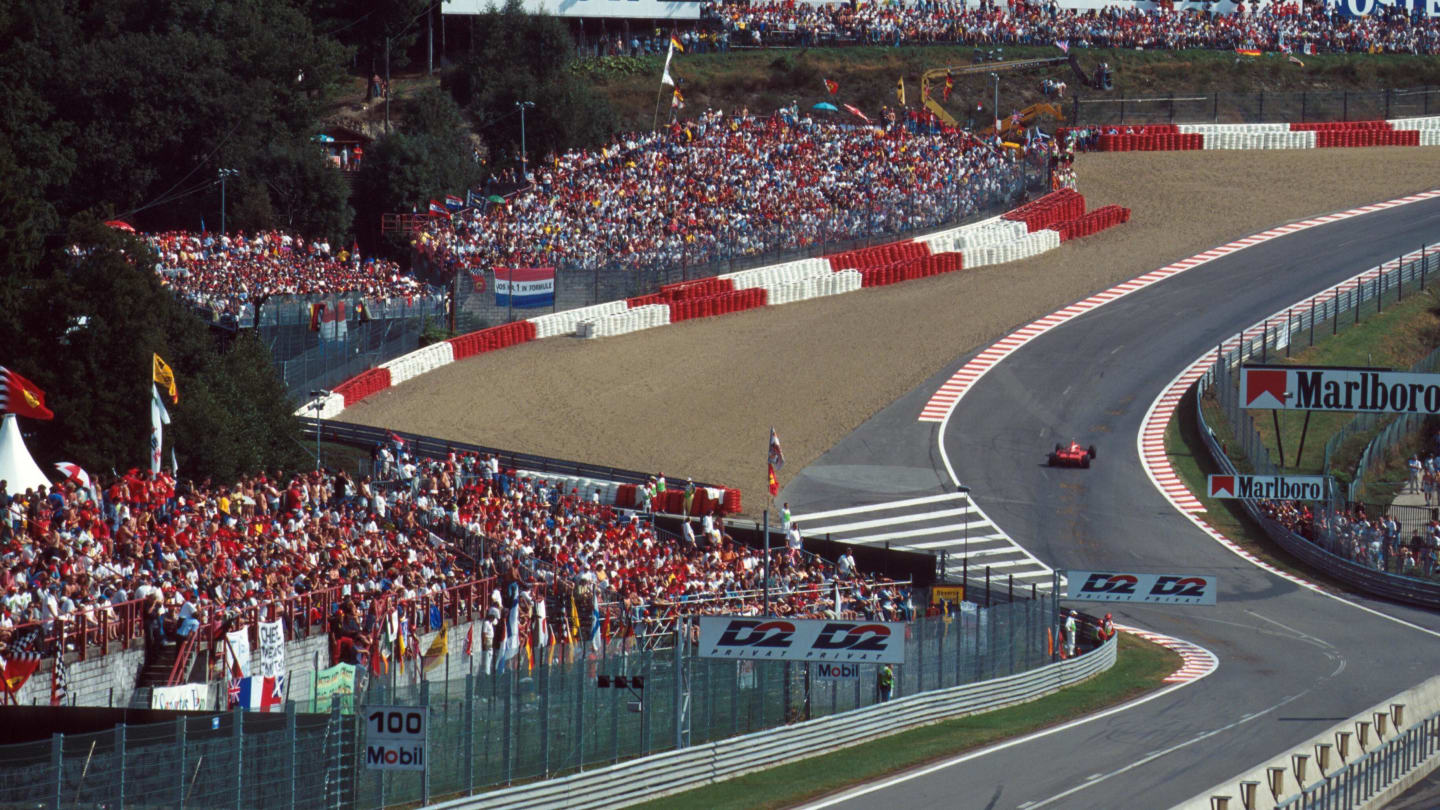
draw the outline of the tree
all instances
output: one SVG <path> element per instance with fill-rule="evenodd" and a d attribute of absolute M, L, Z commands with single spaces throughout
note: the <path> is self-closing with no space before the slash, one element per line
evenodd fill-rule
<path fill-rule="evenodd" d="M 450 97 L 431 89 L 402 106 L 401 129 L 375 142 L 368 151 L 359 176 L 357 198 L 361 208 L 360 215 L 366 221 L 375 222 L 382 213 L 423 211 L 429 199 L 441 199 L 447 194 L 459 194 L 483 180 L 483 169 L 475 158 L 475 151 L 465 132 L 462 112 Z"/>
<path fill-rule="evenodd" d="M 42 460 L 73 460 L 96 471 L 145 465 L 148 453 L 151 353 L 159 353 L 175 369 L 182 399 L 171 411 L 173 424 L 167 435 L 187 473 L 225 480 L 262 466 L 293 466 L 303 459 L 291 406 L 264 350 L 253 337 L 240 341 L 222 356 L 208 328 L 161 286 L 153 270 L 156 258 L 141 241 L 81 216 L 73 224 L 64 241 L 75 250 L 51 250 L 11 293 L 21 309 L 0 311 L 0 344 L 7 347 L 6 363 L 47 391 L 47 403 L 56 414 L 54 421 L 27 423 L 33 453 Z"/>
<path fill-rule="evenodd" d="M 236 204 L 243 207 L 245 194 L 271 194 L 266 156 L 273 144 L 300 144 L 310 137 L 321 106 L 338 84 L 346 54 L 336 42 L 315 32 L 306 18 L 287 0 L 160 0 L 139 4 L 128 0 L 19 4 L 0 19 L 0 32 L 10 35 L 0 49 L 0 71 L 12 111 L 0 113 L 0 142 L 11 143 L 19 163 L 42 180 L 46 198 L 62 218 L 106 202 L 147 229 L 199 228 L 202 220 L 219 221 L 219 195 L 215 180 L 218 168 L 234 168 L 256 182 L 238 185 Z"/>
<path fill-rule="evenodd" d="M 477 20 L 474 54 L 444 78 L 444 85 L 456 101 L 475 117 L 480 134 L 492 145 L 502 146 L 507 154 L 518 156 L 522 145 L 521 122 L 515 103 L 532 100 L 536 106 L 526 112 L 524 145 L 531 155 L 601 144 L 613 134 L 619 122 L 607 99 L 590 91 L 581 79 L 567 69 L 576 49 L 564 22 L 555 16 L 526 13 L 519 0 L 508 0 L 503 9 L 482 15 Z"/>

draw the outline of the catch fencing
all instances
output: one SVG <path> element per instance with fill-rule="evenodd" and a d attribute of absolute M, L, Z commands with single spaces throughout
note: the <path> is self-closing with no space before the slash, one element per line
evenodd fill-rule
<path fill-rule="evenodd" d="M 757 768 L 772 767 L 961 715 L 994 709 L 1040 697 L 1090 678 L 1113 667 L 1117 657 L 1117 642 L 1113 637 L 1093 652 L 1006 677 L 899 698 L 892 702 L 771 730 L 654 755 L 616 766 L 490 792 L 440 805 L 445 810 L 480 808 L 488 810 L 539 810 L 560 805 L 576 810 L 613 808 L 719 782 Z"/>
<path fill-rule="evenodd" d="M 483 268 L 472 275 L 461 269 L 457 278 L 448 266 L 427 266 L 423 256 L 416 255 L 416 273 L 429 278 L 455 279 L 457 296 L 456 329 L 462 333 L 539 315 L 654 293 L 666 284 L 710 277 L 741 270 L 861 248 L 949 228 L 1003 213 L 1028 198 L 1050 192 L 1050 168 L 1039 159 L 993 168 L 954 185 L 942 200 L 904 201 L 895 205 L 838 211 L 808 225 L 799 233 L 794 223 L 758 225 L 736 241 L 713 246 L 684 245 L 667 257 L 643 263 L 621 259 L 597 264 L 556 262 L 553 305 L 538 310 L 496 304 L 494 268 Z M 756 246 L 782 245 L 794 247 L 758 251 Z"/>
<path fill-rule="evenodd" d="M 877 664 L 859 664 L 856 678 L 822 681 L 812 664 L 771 661 L 731 661 L 698 657 L 689 634 L 682 630 L 668 650 L 636 649 L 637 644 L 614 640 L 598 654 L 547 661 L 539 654 L 532 669 L 521 650 L 516 667 L 503 674 L 468 673 L 461 679 L 414 684 L 370 680 L 368 704 L 431 706 L 429 773 L 364 772 L 356 784 L 358 808 L 394 806 L 568 773 L 867 707 L 878 703 Z M 907 624 L 906 663 L 894 667 L 896 696 L 917 694 L 1027 672 L 1048 663 L 1047 631 L 1053 632 L 1054 602 L 1048 597 L 980 608 L 968 603 L 949 617 L 918 618 Z M 641 689 L 597 687 L 596 675 L 641 677 Z"/>
<path fill-rule="evenodd" d="M 1213 364 L 1197 383 L 1195 406 L 1199 432 L 1213 459 L 1227 472 L 1238 472 L 1230 444 L 1223 443 L 1205 419 L 1207 401 L 1213 401 L 1230 425 L 1233 443 L 1243 455 L 1250 472 L 1265 475 L 1283 474 L 1282 465 L 1275 462 L 1252 417 L 1240 402 L 1237 372 L 1244 363 L 1279 361 L 1301 342 L 1314 346 L 1317 331 L 1322 339 L 1359 323 L 1364 310 L 1380 313 L 1387 304 L 1427 288 L 1440 265 L 1435 245 L 1427 245 L 1414 253 L 1386 263 L 1311 299 L 1305 306 L 1292 308 L 1268 318 L 1258 331 L 1252 328 L 1217 347 Z M 1359 542 L 1362 529 L 1350 521 L 1352 503 L 1331 486 L 1328 501 L 1319 504 L 1308 537 L 1271 518 L 1255 501 L 1242 501 L 1243 507 L 1281 547 L 1315 568 L 1373 594 L 1414 604 L 1440 608 L 1440 582 L 1388 571 L 1384 561 L 1368 555 L 1368 544 Z"/>
<path fill-rule="evenodd" d="M 1283 123 L 1333 121 L 1360 121 L 1431 115 L 1440 111 L 1440 88 L 1426 86 L 1415 88 L 1354 91 L 1220 92 L 1205 94 L 1171 93 L 1132 98 L 1075 93 L 1069 104 L 1071 126 L 1170 123 Z"/>
<path fill-rule="evenodd" d="M 215 715 L 183 714 L 168 722 L 140 725 L 118 725 L 111 731 L 80 734 L 55 734 L 47 741 L 0 746 L 0 806 L 63 808 L 169 807 L 218 808 L 284 808 L 288 810 L 338 810 L 355 806 L 356 739 L 351 718 L 335 710 L 329 713 L 297 713 L 294 703 L 282 715 L 235 711 Z"/>
<path fill-rule="evenodd" d="M 1328 775 L 1277 806 L 1277 810 L 1343 810 L 1365 806 L 1388 788 L 1440 753 L 1440 713 L 1426 718 Z"/>
<path fill-rule="evenodd" d="M 446 329 L 449 310 L 446 294 L 433 289 L 409 298 L 369 299 L 357 295 L 324 297 L 276 296 L 263 301 L 258 308 L 252 302 L 221 311 L 200 305 L 195 308 L 200 317 L 213 326 L 228 331 L 253 328 L 271 354 L 272 363 L 291 397 L 302 402 L 309 399 L 311 390 L 328 389 L 357 374 L 417 348 L 422 334 L 428 329 Z"/>

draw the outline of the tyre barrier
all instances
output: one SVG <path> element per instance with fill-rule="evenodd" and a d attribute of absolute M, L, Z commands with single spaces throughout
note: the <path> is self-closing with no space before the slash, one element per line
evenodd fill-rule
<path fill-rule="evenodd" d="M 926 237 L 932 253 L 957 252 L 969 249 L 1018 240 L 1029 234 L 1029 229 L 1024 222 L 1017 222 L 996 217 L 992 219 Z"/>
<path fill-rule="evenodd" d="M 1395 119 L 1388 120 L 1393 130 L 1440 130 L 1440 116 L 1426 116 Z"/>
<path fill-rule="evenodd" d="M 593 338 L 615 336 L 664 325 L 670 323 L 670 304 L 648 304 L 630 308 L 623 312 L 598 318 L 585 320 L 577 323 L 576 336 L 583 338 Z"/>
<path fill-rule="evenodd" d="M 735 287 L 732 279 L 721 277 L 709 277 L 701 279 L 681 282 L 666 285 L 662 285 L 658 294 L 664 302 L 669 303 L 704 299 L 733 291 Z"/>
<path fill-rule="evenodd" d="M 485 329 L 452 338 L 448 342 L 453 346 L 454 360 L 458 361 L 479 354 L 531 341 L 536 338 L 537 330 L 536 325 L 529 321 L 517 321 L 511 323 Z"/>
<path fill-rule="evenodd" d="M 767 305 L 772 306 L 786 304 L 855 291 L 863 286 L 863 271 L 848 269 L 837 271 L 826 271 L 824 275 L 813 276 L 764 288 L 767 294 Z"/>
<path fill-rule="evenodd" d="M 390 371 L 390 386 L 398 385 L 412 378 L 453 362 L 455 358 L 454 346 L 447 340 L 435 343 L 393 359 L 380 365 Z"/>
<path fill-rule="evenodd" d="M 1186 134 L 1199 134 L 1206 135 L 1230 133 L 1286 132 L 1291 131 L 1290 125 L 1286 123 L 1274 123 L 1240 124 L 1200 123 L 1202 124 L 1177 124 L 1179 132 Z"/>
<path fill-rule="evenodd" d="M 961 270 L 964 265 L 964 258 L 961 253 L 951 252 L 918 259 L 904 260 L 880 268 L 869 268 L 859 271 L 862 287 L 882 286 Z"/>
<path fill-rule="evenodd" d="M 738 271 L 720 276 L 731 280 L 735 289 L 766 288 L 771 294 L 771 302 L 774 303 L 774 294 L 780 287 L 810 278 L 827 276 L 833 273 L 830 263 L 826 258 L 818 257 L 793 261 L 775 265 Z"/>
<path fill-rule="evenodd" d="M 1055 231 L 1047 228 L 1034 232 L 1017 241 L 987 246 L 963 252 L 963 263 L 966 268 L 975 268 L 1025 259 L 1059 247 L 1060 241 L 1059 234 Z"/>
<path fill-rule="evenodd" d="M 861 269 L 885 266 L 901 260 L 924 258 L 929 255 L 929 246 L 926 242 L 912 241 L 904 241 L 864 248 L 831 255 L 827 257 L 833 270 L 854 269 Z"/>
<path fill-rule="evenodd" d="M 1322 130 L 1315 133 L 1316 139 L 1315 146 L 1319 148 L 1342 147 L 1408 146 L 1420 146 L 1420 132 L 1416 130 L 1401 130 L 1357 129 L 1355 130 Z"/>
<path fill-rule="evenodd" d="M 1315 148 L 1317 133 L 1312 131 L 1295 131 L 1268 130 L 1259 132 L 1229 131 L 1204 135 L 1204 150 L 1251 150 L 1306 149 Z"/>
<path fill-rule="evenodd" d="M 1106 152 L 1151 151 L 1173 151 L 1200 150 L 1204 148 L 1205 136 L 1198 134 L 1168 133 L 1156 134 L 1103 134 L 1097 138 L 1097 151 Z"/>
<path fill-rule="evenodd" d="M 1064 188 L 1045 195 L 1002 215 L 1002 219 L 1025 223 L 1028 232 L 1032 233 L 1049 227 L 1054 223 L 1076 218 L 1084 214 L 1085 208 L 1084 197 L 1071 188 Z"/>
<path fill-rule="evenodd" d="M 1371 120 L 1368 121 L 1314 122 L 1305 122 L 1293 123 L 1289 125 L 1291 131 L 1305 131 L 1328 132 L 1380 130 L 1390 131 L 1392 127 L 1389 121 L 1381 120 Z"/>
<path fill-rule="evenodd" d="M 343 382 L 334 389 L 333 394 L 343 398 L 344 406 L 347 408 L 369 396 L 390 387 L 390 373 L 388 368 L 378 367 L 361 373 Z"/>
<path fill-rule="evenodd" d="M 767 301 L 767 290 L 763 288 L 751 288 L 742 290 L 734 290 L 702 298 L 674 301 L 668 305 L 670 312 L 668 323 L 674 323 L 699 318 L 710 317 L 738 312 L 765 306 Z"/>
<path fill-rule="evenodd" d="M 1108 205 L 1097 209 L 1093 210 L 1078 218 L 1050 226 L 1058 234 L 1061 242 L 1092 235 L 1106 229 L 1129 221 L 1131 210 L 1117 205 Z"/>
<path fill-rule="evenodd" d="M 579 321 L 602 317 L 623 312 L 628 308 L 628 301 L 618 300 L 575 309 L 558 312 L 529 319 L 536 327 L 536 338 L 541 339 L 559 335 L 573 335 Z"/>
<path fill-rule="evenodd" d="M 645 306 L 660 305 L 664 305 L 668 303 L 665 298 L 658 293 L 653 293 L 625 299 L 626 306 L 631 309 Z"/>

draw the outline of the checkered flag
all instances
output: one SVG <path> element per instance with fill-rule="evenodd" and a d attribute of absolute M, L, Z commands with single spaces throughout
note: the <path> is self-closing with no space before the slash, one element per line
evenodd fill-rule
<path fill-rule="evenodd" d="M 51 706 L 63 706 L 68 693 L 68 668 L 65 663 L 62 650 L 56 656 L 52 674 L 52 685 Z"/>

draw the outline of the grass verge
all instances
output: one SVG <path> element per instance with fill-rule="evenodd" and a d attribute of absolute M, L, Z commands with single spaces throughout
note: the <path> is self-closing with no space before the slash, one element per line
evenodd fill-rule
<path fill-rule="evenodd" d="M 1163 679 L 1181 666 L 1180 655 L 1157 645 L 1122 634 L 1117 664 L 1107 673 L 1033 702 L 982 714 L 953 719 L 791 764 L 765 770 L 637 805 L 646 810 L 703 807 L 713 810 L 785 807 L 867 781 L 1068 721 L 1129 700 L 1159 688 Z"/>

